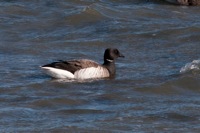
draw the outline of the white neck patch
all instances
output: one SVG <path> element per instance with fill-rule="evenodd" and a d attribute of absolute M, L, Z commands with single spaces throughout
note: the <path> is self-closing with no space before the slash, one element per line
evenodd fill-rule
<path fill-rule="evenodd" d="M 113 60 L 107 59 L 105 59 L 109 62 L 113 62 Z"/>

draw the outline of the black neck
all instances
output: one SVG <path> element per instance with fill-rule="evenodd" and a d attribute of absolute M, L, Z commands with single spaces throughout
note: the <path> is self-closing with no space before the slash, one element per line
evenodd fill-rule
<path fill-rule="evenodd" d="M 110 77 L 114 77 L 115 75 L 115 60 L 104 60 L 104 62 L 103 66 L 108 69 L 109 73 L 110 73 Z"/>

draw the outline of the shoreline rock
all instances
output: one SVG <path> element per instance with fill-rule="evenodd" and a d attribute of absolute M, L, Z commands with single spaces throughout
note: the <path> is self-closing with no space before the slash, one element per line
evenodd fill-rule
<path fill-rule="evenodd" d="M 196 6 L 200 5 L 200 0 L 166 0 L 167 2 L 180 5 L 191 6 Z"/>

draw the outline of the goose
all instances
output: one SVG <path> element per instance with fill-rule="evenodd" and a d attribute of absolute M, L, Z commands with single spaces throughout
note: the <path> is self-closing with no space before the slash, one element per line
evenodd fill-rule
<path fill-rule="evenodd" d="M 82 79 L 80 80 L 88 79 L 107 78 L 111 78 L 115 77 L 116 70 L 115 69 L 115 60 L 119 57 L 123 57 L 125 56 L 121 54 L 118 49 L 114 48 L 107 48 L 104 53 L 104 62 L 102 65 L 97 63 L 97 62 L 87 59 L 82 59 L 66 61 L 60 60 L 59 61 L 48 64 L 41 66 L 41 68 L 45 73 L 53 78 L 60 79 L 64 79 L 62 78 L 69 79 Z"/>

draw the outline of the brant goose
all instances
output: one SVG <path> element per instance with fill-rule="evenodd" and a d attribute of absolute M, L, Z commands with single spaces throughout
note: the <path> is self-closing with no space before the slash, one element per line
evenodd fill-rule
<path fill-rule="evenodd" d="M 84 59 L 77 60 L 65 61 L 60 60 L 60 61 L 45 65 L 41 67 L 47 75 L 49 75 L 54 78 L 58 78 L 77 79 L 85 79 L 100 78 L 104 78 L 109 77 L 111 78 L 115 76 L 115 59 L 119 57 L 124 57 L 119 51 L 118 49 L 110 48 L 109 48 L 105 50 L 104 57 L 104 63 L 101 65 L 92 60 Z"/>

